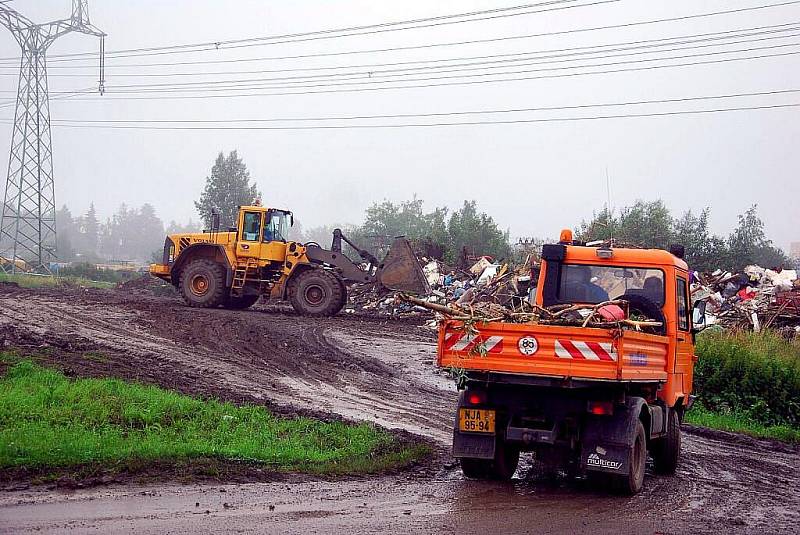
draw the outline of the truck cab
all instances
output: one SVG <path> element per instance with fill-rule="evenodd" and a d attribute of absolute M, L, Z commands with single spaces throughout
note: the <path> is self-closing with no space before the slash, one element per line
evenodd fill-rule
<path fill-rule="evenodd" d="M 672 473 L 677 465 L 680 449 L 680 423 L 691 398 L 694 351 L 687 264 L 680 258 L 664 250 L 590 247 L 573 241 L 570 231 L 564 231 L 559 243 L 545 245 L 533 309 L 543 313 L 526 322 L 468 322 L 446 319 L 439 325 L 438 364 L 458 371 L 461 391 L 454 429 L 453 451 L 467 477 L 504 479 L 513 476 L 520 452 L 531 451 L 538 462 L 576 476 L 602 477 L 631 494 L 642 488 L 647 454 L 652 455 L 657 472 Z"/>

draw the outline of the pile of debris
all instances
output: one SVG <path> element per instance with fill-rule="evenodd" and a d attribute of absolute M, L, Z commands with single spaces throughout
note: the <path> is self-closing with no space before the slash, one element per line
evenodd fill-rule
<path fill-rule="evenodd" d="M 692 303 L 705 302 L 706 325 L 718 325 L 724 329 L 760 331 L 767 328 L 796 333 L 800 333 L 800 281 L 797 275 L 797 270 L 775 269 L 766 269 L 756 265 L 746 266 L 742 273 L 733 273 L 721 270 L 708 274 L 694 274 L 694 281 L 692 285 Z"/>
<path fill-rule="evenodd" d="M 431 310 L 426 304 L 446 306 L 464 306 L 482 303 L 491 303 L 518 311 L 523 311 L 524 302 L 533 302 L 535 288 L 531 281 L 532 270 L 538 272 L 538 264 L 532 263 L 530 259 L 517 269 L 510 269 L 509 264 L 494 263 L 491 257 L 485 256 L 480 258 L 467 270 L 462 270 L 449 265 L 442 261 L 423 257 L 419 259 L 430 290 L 428 294 L 414 302 L 398 299 L 393 295 L 377 293 L 373 288 L 355 285 L 349 289 L 348 301 L 344 308 L 345 313 L 368 312 L 383 315 L 401 316 L 430 314 Z"/>

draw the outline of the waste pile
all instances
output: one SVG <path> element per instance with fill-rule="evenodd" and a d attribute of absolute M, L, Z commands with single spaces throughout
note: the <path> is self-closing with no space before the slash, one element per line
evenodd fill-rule
<path fill-rule="evenodd" d="M 496 321 L 574 326 L 635 329 L 656 333 L 663 323 L 642 316 L 630 308 L 626 301 L 612 300 L 594 305 L 584 304 L 575 305 L 565 304 L 542 308 L 534 303 L 540 265 L 530 255 L 520 266 L 513 268 L 507 263 L 497 263 L 489 256 L 479 258 L 468 270 L 460 270 L 440 261 L 423 257 L 419 259 L 431 291 L 425 296 L 415 296 L 404 294 L 380 294 L 372 288 L 354 286 L 350 289 L 348 301 L 344 309 L 345 313 L 360 312 L 403 317 L 408 316 L 434 315 L 425 325 L 435 329 L 440 319 L 449 318 L 467 322 Z"/>
<path fill-rule="evenodd" d="M 518 267 L 496 262 L 489 256 L 480 257 L 468 270 L 460 270 L 441 261 L 423 257 L 419 259 L 431 291 L 425 296 L 378 294 L 373 288 L 352 287 L 345 311 L 351 313 L 359 311 L 391 316 L 434 316 L 427 324 L 434 328 L 441 317 L 469 321 L 496 321 L 637 329 L 648 332 L 659 332 L 663 327 L 661 323 L 643 315 L 625 301 L 613 300 L 595 305 L 557 305 L 545 308 L 535 304 L 535 294 L 540 264 L 531 257 Z M 739 273 L 718 270 L 711 273 L 692 273 L 692 306 L 704 301 L 706 326 L 716 325 L 725 329 L 743 329 L 759 331 L 768 328 L 780 330 L 788 336 L 800 335 L 800 283 L 796 270 L 767 269 L 752 264 Z"/>
<path fill-rule="evenodd" d="M 518 309 L 526 302 L 533 301 L 533 286 L 531 282 L 532 265 L 530 259 L 517 269 L 513 270 L 505 263 L 495 263 L 491 257 L 485 256 L 480 258 L 467 270 L 461 270 L 438 260 L 421 257 L 419 260 L 431 291 L 416 302 L 399 299 L 394 295 L 378 293 L 374 288 L 353 286 L 348 290 L 349 297 L 344 309 L 344 313 L 367 312 L 383 315 L 399 316 L 429 314 L 432 310 L 426 304 L 459 306 L 476 303 L 493 303 L 503 307 Z M 539 269 L 535 264 L 533 270 Z"/>
<path fill-rule="evenodd" d="M 752 330 L 757 332 L 767 328 L 783 331 L 787 334 L 800 333 L 800 281 L 795 270 L 779 269 L 766 269 L 757 265 L 749 265 L 740 273 L 733 273 L 722 270 L 704 274 L 693 273 L 692 296 L 693 305 L 699 302 L 705 303 L 705 325 L 718 325 L 723 328 L 733 330 Z"/>

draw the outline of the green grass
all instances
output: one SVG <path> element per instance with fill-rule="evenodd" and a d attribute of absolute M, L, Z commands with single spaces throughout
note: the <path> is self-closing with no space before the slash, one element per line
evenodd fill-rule
<path fill-rule="evenodd" d="M 800 443 L 800 430 L 784 425 L 778 425 L 766 426 L 758 423 L 748 416 L 740 413 L 719 413 L 710 411 L 697 402 L 690 411 L 686 413 L 685 422 L 691 424 L 726 431 L 740 433 L 759 438 L 768 438 L 791 443 Z"/>
<path fill-rule="evenodd" d="M 800 342 L 786 340 L 774 332 L 752 333 L 729 333 L 718 331 L 702 333 L 697 339 L 697 352 L 699 358 L 694 371 L 694 381 L 695 393 L 706 408 L 720 414 L 741 414 L 762 425 L 769 426 L 783 425 L 800 429 Z"/>
<path fill-rule="evenodd" d="M 0 468 L 46 469 L 83 466 L 120 467 L 140 466 L 149 462 L 167 462 L 184 463 L 193 460 L 245 461 L 280 471 L 301 471 L 319 473 L 341 473 L 368 472 L 402 465 L 427 453 L 424 447 L 399 445 L 389 433 L 368 424 L 353 425 L 337 422 L 324 422 L 307 418 L 280 419 L 261 406 L 238 406 L 213 400 L 201 400 L 150 386 L 128 383 L 115 379 L 70 379 L 57 371 L 40 367 L 27 359 L 12 365 L 0 380 Z"/>
<path fill-rule="evenodd" d="M 698 336 L 696 350 L 699 358 L 694 371 L 694 389 L 699 401 L 686 416 L 687 422 L 702 426 L 791 442 L 800 442 L 800 344 L 798 340 L 790 341 L 771 331 L 759 333 L 746 332 L 732 333 L 718 330 L 705 332 Z"/>
<path fill-rule="evenodd" d="M 11 274 L 0 272 L 0 282 L 13 282 L 24 288 L 36 288 L 66 286 L 74 286 L 109 289 L 116 287 L 115 283 L 100 281 L 95 281 L 73 276 L 61 277 L 23 274 Z"/>

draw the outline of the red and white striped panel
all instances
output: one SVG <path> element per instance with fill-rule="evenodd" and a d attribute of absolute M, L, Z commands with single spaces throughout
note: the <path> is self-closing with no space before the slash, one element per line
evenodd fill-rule
<path fill-rule="evenodd" d="M 502 336 L 495 336 L 485 337 L 479 334 L 468 334 L 464 332 L 451 332 L 445 334 L 444 349 L 452 351 L 471 351 L 476 348 L 479 344 L 483 344 L 487 353 L 501 353 L 503 346 L 503 340 Z"/>
<path fill-rule="evenodd" d="M 616 361 L 617 357 L 616 351 L 611 343 L 595 342 L 589 342 L 569 340 L 555 340 L 555 353 L 557 357 L 570 359 L 583 360 Z"/>

